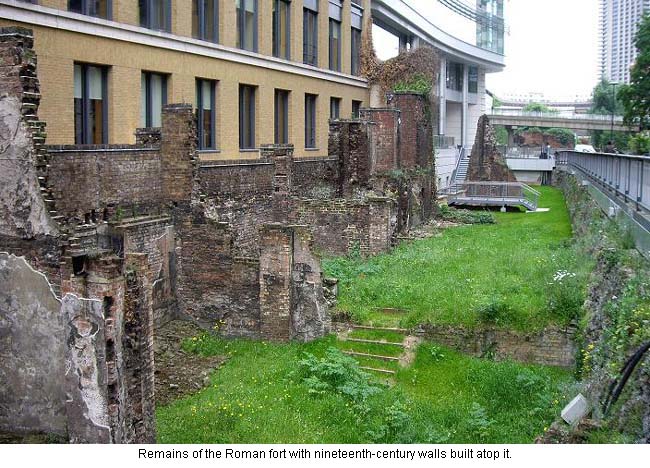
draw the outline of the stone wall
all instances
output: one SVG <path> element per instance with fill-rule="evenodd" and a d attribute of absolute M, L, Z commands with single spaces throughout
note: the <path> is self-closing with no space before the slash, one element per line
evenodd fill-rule
<path fill-rule="evenodd" d="M 575 367 L 576 358 L 575 329 L 548 328 L 539 332 L 523 334 L 515 331 L 492 328 L 468 329 L 462 327 L 427 325 L 417 332 L 427 339 L 439 344 L 453 348 L 463 353 L 481 357 L 489 356 L 498 359 L 509 359 L 521 362 L 562 367 L 571 369 Z"/>

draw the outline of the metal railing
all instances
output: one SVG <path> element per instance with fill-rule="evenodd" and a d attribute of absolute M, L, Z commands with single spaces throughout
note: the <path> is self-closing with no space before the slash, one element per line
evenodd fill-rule
<path fill-rule="evenodd" d="M 631 203 L 635 205 L 637 211 L 643 211 L 650 212 L 650 157 L 630 155 L 602 153 L 585 153 L 570 151 L 566 151 L 558 154 L 556 165 L 579 170 L 593 182 L 616 194 L 626 203 Z"/>
<path fill-rule="evenodd" d="M 545 153 L 545 147 L 539 146 L 510 146 L 500 145 L 496 148 L 502 156 L 508 159 L 540 159 Z M 565 151 L 571 151 L 566 148 L 557 149 L 559 148 L 551 148 L 548 158 L 553 158 L 555 154 Z"/>
<path fill-rule="evenodd" d="M 521 205 L 532 211 L 536 210 L 539 202 L 540 192 L 525 184 L 520 182 L 462 182 L 453 184 L 449 189 L 447 199 L 449 203 L 456 204 L 462 204 L 484 206 L 516 206 Z"/>
<path fill-rule="evenodd" d="M 441 149 L 455 148 L 455 138 L 450 136 L 442 135 L 434 135 L 433 140 L 434 148 Z"/>

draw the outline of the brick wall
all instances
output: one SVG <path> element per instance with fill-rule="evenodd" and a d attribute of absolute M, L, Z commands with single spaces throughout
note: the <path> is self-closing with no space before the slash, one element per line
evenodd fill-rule
<path fill-rule="evenodd" d="M 131 219 L 110 224 L 110 237 L 121 239 L 121 250 L 125 255 L 136 254 L 145 254 L 148 265 L 148 283 L 151 288 L 151 299 L 155 326 L 158 327 L 177 317 L 178 311 L 175 289 L 176 263 L 175 238 L 174 228 L 169 217 L 151 217 Z"/>
<path fill-rule="evenodd" d="M 144 148 L 134 145 L 83 145 L 79 146 L 49 146 L 50 166 L 48 173 L 48 181 L 55 199 L 58 214 L 70 218 L 76 218 L 82 222 L 93 212 L 96 220 L 101 221 L 105 210 L 109 210 L 114 214 L 118 206 L 127 215 L 133 214 L 133 209 L 139 214 L 158 209 L 163 201 L 163 188 L 161 178 L 161 165 L 160 150 L 153 148 Z"/>
<path fill-rule="evenodd" d="M 298 224 L 308 225 L 313 235 L 313 243 L 317 251 L 335 255 L 344 255 L 355 252 L 365 255 L 371 255 L 387 251 L 390 247 L 395 227 L 393 223 L 394 213 L 394 205 L 390 199 L 382 197 L 375 197 L 363 200 L 357 200 L 341 198 L 333 199 L 298 199 L 295 206 L 292 221 Z"/>
<path fill-rule="evenodd" d="M 259 334 L 259 282 L 258 278 L 259 264 L 258 259 L 236 257 L 233 247 L 233 235 L 227 223 L 220 223 L 206 218 L 200 213 L 184 216 L 176 225 L 178 236 L 177 251 L 178 255 L 177 278 L 177 288 L 182 314 L 195 321 L 205 328 L 213 329 L 217 327 L 224 335 L 256 338 Z"/>
<path fill-rule="evenodd" d="M 433 126 L 431 106 L 428 97 L 419 94 L 405 93 L 396 93 L 388 96 L 389 107 L 401 110 L 400 150 L 399 162 L 400 168 L 406 169 L 418 167 L 433 167 Z"/>
<path fill-rule="evenodd" d="M 370 155 L 371 161 L 371 171 L 373 174 L 378 172 L 395 170 L 399 168 L 400 132 L 401 127 L 400 122 L 401 110 L 385 108 L 387 109 L 363 109 L 361 112 L 361 118 L 375 123 L 370 128 L 372 142 Z"/>
<path fill-rule="evenodd" d="M 524 334 L 513 331 L 490 328 L 472 330 L 459 327 L 429 325 L 425 325 L 418 333 L 432 341 L 455 349 L 461 352 L 480 357 L 491 355 L 499 359 L 511 359 L 519 362 L 570 368 L 575 367 L 576 349 L 574 340 L 575 330 L 571 329 L 548 328 L 539 332 Z"/>

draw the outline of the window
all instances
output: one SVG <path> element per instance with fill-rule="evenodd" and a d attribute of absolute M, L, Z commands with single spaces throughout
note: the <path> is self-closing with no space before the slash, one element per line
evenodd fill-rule
<path fill-rule="evenodd" d="M 196 79 L 196 86 L 197 113 L 198 131 L 198 150 L 216 149 L 216 82 L 212 80 Z"/>
<path fill-rule="evenodd" d="M 361 101 L 352 100 L 352 117 L 356 119 L 360 118 L 360 111 L 362 103 Z"/>
<path fill-rule="evenodd" d="M 342 8 L 341 0 L 329 0 L 329 69 L 336 71 L 341 71 L 341 30 Z"/>
<path fill-rule="evenodd" d="M 307 94 L 305 96 L 305 148 L 316 148 L 316 107 L 317 95 Z"/>
<path fill-rule="evenodd" d="M 83 64 L 74 64 L 74 104 L 75 144 L 104 144 L 108 142 L 107 113 L 107 68 Z"/>
<path fill-rule="evenodd" d="M 448 60 L 446 68 L 446 85 L 447 89 L 458 91 L 463 91 L 463 65 L 458 63 L 450 62 Z"/>
<path fill-rule="evenodd" d="M 318 66 L 318 16 L 317 1 L 313 0 L 304 0 L 303 19 L 303 63 L 315 66 Z"/>
<path fill-rule="evenodd" d="M 288 133 L 289 94 L 289 91 L 283 90 L 275 90 L 275 104 L 274 115 L 275 127 L 274 131 L 275 137 L 275 144 L 288 144 L 289 140 Z"/>
<path fill-rule="evenodd" d="M 257 20 L 257 0 L 236 0 L 237 18 L 237 47 L 246 50 L 257 52 L 258 47 Z"/>
<path fill-rule="evenodd" d="M 290 1 L 286 0 L 273 0 L 273 56 L 285 59 L 290 59 Z"/>
<path fill-rule="evenodd" d="M 360 58 L 361 36 L 362 26 L 363 10 L 360 4 L 360 0 L 352 0 L 351 5 L 351 74 L 359 76 L 360 72 Z"/>
<path fill-rule="evenodd" d="M 478 67 L 474 66 L 468 66 L 468 92 L 476 94 L 478 91 Z"/>
<path fill-rule="evenodd" d="M 361 30 L 357 29 L 353 27 L 351 30 L 351 74 L 359 76 L 360 72 L 360 58 L 361 36 Z"/>
<path fill-rule="evenodd" d="M 110 19 L 111 17 L 111 0 L 68 0 L 68 9 L 69 11 L 82 14 L 101 18 Z"/>
<path fill-rule="evenodd" d="M 162 74 L 147 72 L 143 72 L 141 76 L 141 125 L 145 127 L 160 127 L 162 124 L 162 108 L 167 102 L 167 76 Z"/>
<path fill-rule="evenodd" d="M 240 149 L 253 149 L 256 147 L 255 142 L 255 95 L 256 89 L 254 86 L 244 85 L 240 85 L 239 90 L 239 137 Z"/>
<path fill-rule="evenodd" d="M 341 23 L 330 18 L 330 25 L 329 48 L 330 55 L 329 56 L 329 67 L 331 70 L 340 71 L 341 69 Z"/>
<path fill-rule="evenodd" d="M 139 0 L 139 7 L 140 25 L 146 28 L 171 32 L 171 0 Z"/>
<path fill-rule="evenodd" d="M 218 11 L 219 0 L 193 0 L 192 5 L 192 34 L 194 38 L 200 39 L 217 43 L 219 35 Z"/>
<path fill-rule="evenodd" d="M 340 117 L 340 111 L 341 99 L 339 98 L 332 97 L 330 100 L 330 119 L 339 119 Z"/>

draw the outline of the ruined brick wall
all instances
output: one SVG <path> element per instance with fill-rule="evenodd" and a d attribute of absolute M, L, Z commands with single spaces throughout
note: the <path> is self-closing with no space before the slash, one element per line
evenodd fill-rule
<path fill-rule="evenodd" d="M 76 267 L 72 275 L 63 284 L 64 294 L 62 311 L 66 326 L 66 390 L 67 394 L 66 407 L 68 436 L 72 442 L 117 443 L 151 443 L 155 441 L 155 422 L 153 394 L 153 316 L 150 298 L 149 265 L 145 254 L 127 254 L 126 260 L 109 253 L 93 256 L 83 257 L 83 268 Z"/>
<path fill-rule="evenodd" d="M 226 162 L 212 162 L 208 165 L 201 165 L 199 172 L 199 180 L 201 195 L 206 200 L 206 209 L 211 217 L 221 222 L 229 223 L 232 227 L 235 247 L 239 255 L 246 256 L 256 255 L 258 248 L 258 231 L 259 225 L 272 221 L 272 200 L 274 165 L 269 161 L 230 161 Z"/>
<path fill-rule="evenodd" d="M 400 166 L 400 160 L 401 114 L 400 110 L 392 108 L 386 108 L 384 109 L 363 109 L 361 112 L 361 118 L 374 123 L 370 128 L 371 147 L 372 151 L 369 153 L 372 174 L 379 172 L 397 170 Z"/>
<path fill-rule="evenodd" d="M 492 356 L 498 359 L 510 359 L 524 363 L 546 365 L 568 368 L 574 368 L 576 360 L 576 346 L 574 341 L 575 329 L 548 328 L 539 332 L 523 334 L 515 331 L 492 328 L 470 329 L 458 327 L 439 325 L 425 325 L 420 332 L 423 336 L 436 343 L 453 348 L 464 353 L 479 357 Z"/>
<path fill-rule="evenodd" d="M 69 146 L 49 146 L 50 162 L 48 173 L 48 182 L 55 200 L 58 213 L 68 218 L 75 218 L 82 222 L 87 220 L 102 221 L 105 215 L 112 218 L 119 212 L 122 217 L 140 213 L 158 212 L 164 201 L 161 173 L 161 158 L 159 148 L 145 148 L 135 145 L 71 145 Z"/>
<path fill-rule="evenodd" d="M 345 255 L 355 252 L 364 255 L 371 255 L 387 251 L 391 245 L 391 239 L 395 232 L 393 204 L 390 199 L 383 197 L 375 197 L 370 199 L 358 200 L 341 198 L 331 199 L 297 199 L 296 208 L 291 221 L 297 224 L 309 225 L 313 236 L 314 247 L 317 251 L 335 255 Z"/>
<path fill-rule="evenodd" d="M 433 167 L 434 150 L 433 145 L 433 120 L 429 98 L 418 93 L 398 93 L 388 95 L 388 106 L 401 111 L 400 116 L 401 120 L 399 154 L 399 167 L 403 169 L 409 169 L 418 167 L 425 168 Z"/>
<path fill-rule="evenodd" d="M 141 253 L 146 253 L 149 275 L 148 280 L 151 290 L 151 296 L 155 326 L 158 327 L 178 316 L 178 308 L 175 288 L 176 276 L 176 265 L 175 232 L 169 216 L 148 218 L 138 218 L 110 224 L 110 237 L 121 239 L 120 249 L 125 255 Z"/>
<path fill-rule="evenodd" d="M 336 157 L 339 163 L 339 176 L 337 196 L 344 197 L 350 197 L 362 190 L 369 188 L 371 173 L 371 154 L 370 123 L 366 121 L 356 120 L 336 120 L 330 122 L 328 150 L 330 155 Z"/>
<path fill-rule="evenodd" d="M 228 224 L 208 219 L 201 212 L 188 215 L 177 221 L 176 228 L 178 233 L 177 252 L 177 287 L 181 313 L 206 328 L 212 329 L 217 328 L 225 335 L 254 338 L 259 337 L 259 262 L 257 258 L 244 258 L 236 257 L 233 247 L 233 235 Z"/>
<path fill-rule="evenodd" d="M 468 172 L 468 181 L 494 181 L 517 182 L 513 172 L 509 168 L 504 158 L 497 149 L 496 138 L 493 129 L 486 114 L 479 118 L 477 125 L 477 131 L 475 140 L 470 157 Z"/>
<path fill-rule="evenodd" d="M 294 158 L 292 182 L 292 191 L 295 196 L 302 196 L 318 198 L 327 197 L 333 197 L 336 193 L 339 177 L 339 168 L 338 159 L 334 157 L 326 158 Z"/>
<path fill-rule="evenodd" d="M 161 178 L 164 200 L 178 204 L 183 203 L 189 203 L 197 186 L 198 170 L 198 157 L 196 152 L 197 142 L 197 130 L 195 118 L 191 104 L 171 104 L 164 106 L 162 114 L 162 127 L 160 148 L 161 158 Z"/>

